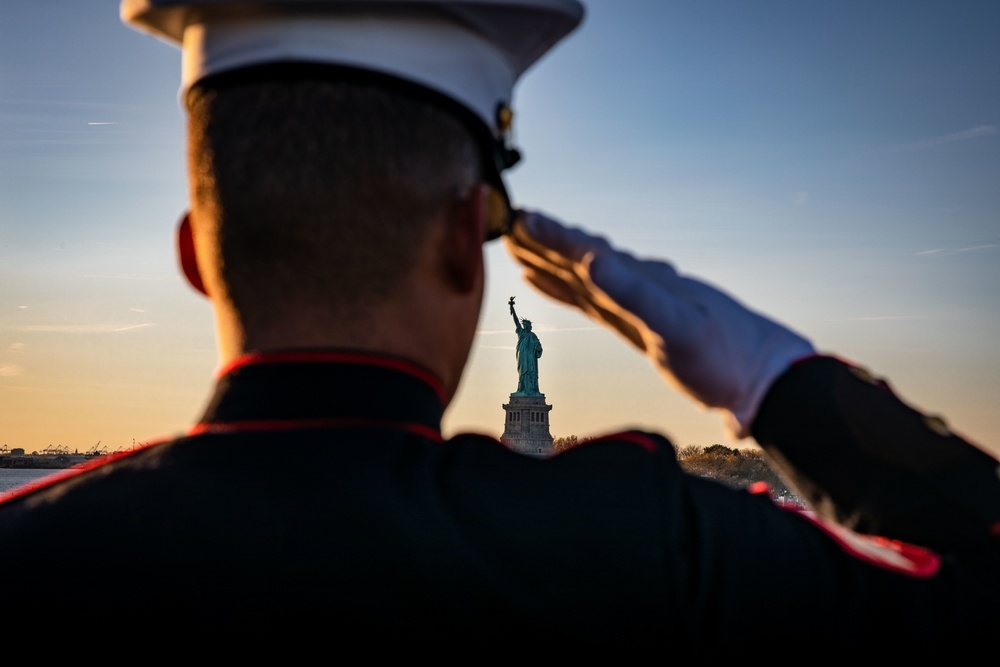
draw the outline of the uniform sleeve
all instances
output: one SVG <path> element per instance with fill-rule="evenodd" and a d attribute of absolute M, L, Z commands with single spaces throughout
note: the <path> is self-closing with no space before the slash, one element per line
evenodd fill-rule
<path fill-rule="evenodd" d="M 898 398 L 886 383 L 858 367 L 832 357 L 819 356 L 800 362 L 782 376 L 770 390 L 753 425 L 752 434 L 788 482 L 822 516 L 861 533 L 878 535 L 928 547 L 943 553 L 961 553 L 1000 562 L 1000 466 L 995 458 L 950 431 L 941 418 L 920 412 Z"/>

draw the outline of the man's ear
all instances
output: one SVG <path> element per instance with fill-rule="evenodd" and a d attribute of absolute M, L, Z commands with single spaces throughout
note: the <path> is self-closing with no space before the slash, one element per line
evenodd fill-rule
<path fill-rule="evenodd" d="M 460 293 L 469 293 L 477 288 L 479 276 L 483 268 L 483 242 L 486 237 L 487 195 L 487 185 L 481 184 L 470 192 L 465 199 L 454 201 L 448 208 L 445 215 L 446 219 L 444 246 L 446 278 Z"/>
<path fill-rule="evenodd" d="M 185 212 L 178 225 L 177 236 L 177 250 L 179 263 L 183 273 L 191 286 L 203 295 L 208 296 L 197 263 L 196 252 L 190 222 L 190 212 Z"/>

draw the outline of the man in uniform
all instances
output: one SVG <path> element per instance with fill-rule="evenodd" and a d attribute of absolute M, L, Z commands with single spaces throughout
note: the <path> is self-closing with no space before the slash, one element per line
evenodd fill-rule
<path fill-rule="evenodd" d="M 201 0 L 124 0 L 126 22 L 182 47 L 192 197 L 178 234 L 182 271 L 212 302 L 222 363 L 214 395 L 190 432 L 20 495 L 0 505 L 3 607 L 24 616 L 96 619 L 118 632 L 147 633 L 159 646 L 224 637 L 229 647 L 257 648 L 263 640 L 316 649 L 477 651 L 611 648 L 708 658 L 800 645 L 830 656 L 872 650 L 895 657 L 993 649 L 1000 625 L 1000 486 L 995 459 L 897 398 L 885 383 L 846 361 L 817 353 L 807 339 L 660 261 L 639 259 L 596 236 L 533 211 L 510 212 L 500 173 L 518 158 L 508 139 L 511 92 L 520 75 L 581 21 L 584 10 L 574 0 L 275 1 L 234 4 Z M 685 474 L 663 435 L 634 431 L 606 435 L 546 460 L 523 456 L 484 436 L 441 437 L 440 418 L 460 383 L 480 313 L 484 281 L 483 241 L 502 237 L 536 287 L 612 328 L 647 355 L 673 387 L 722 414 L 737 435 L 755 439 L 812 506 L 805 513 L 777 505 L 766 494 L 734 489 Z M 60 566 L 69 557 L 85 573 L 71 581 L 10 575 Z"/>

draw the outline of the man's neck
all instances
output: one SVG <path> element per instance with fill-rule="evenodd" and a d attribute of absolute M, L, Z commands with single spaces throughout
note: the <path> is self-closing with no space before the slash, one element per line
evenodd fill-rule
<path fill-rule="evenodd" d="M 422 296 L 417 290 L 404 298 L 370 311 L 363 316 L 335 317 L 328 308 L 296 307 L 266 323 L 243 324 L 226 308 L 216 308 L 220 361 L 224 365 L 241 355 L 252 352 L 304 349 L 342 349 L 385 354 L 408 360 L 427 369 L 440 379 L 450 399 L 456 390 L 468 357 L 478 318 L 478 305 L 473 313 L 467 310 L 472 306 L 458 299 L 441 298 L 431 293 Z"/>

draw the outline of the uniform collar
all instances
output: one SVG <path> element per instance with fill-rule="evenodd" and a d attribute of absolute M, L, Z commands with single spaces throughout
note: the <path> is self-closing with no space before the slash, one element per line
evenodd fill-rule
<path fill-rule="evenodd" d="M 332 350 L 297 350 L 246 354 L 219 370 L 215 392 L 201 420 L 191 432 L 238 430 L 269 430 L 277 428 L 306 428 L 314 426 L 359 425 L 397 425 L 440 437 L 440 422 L 446 402 L 444 389 L 440 380 L 426 369 L 404 359 L 374 353 Z"/>

